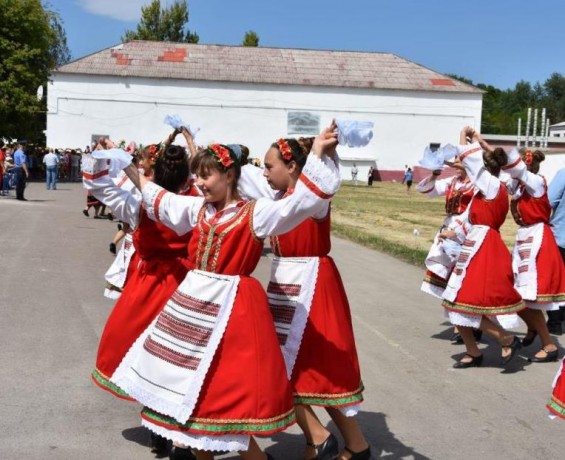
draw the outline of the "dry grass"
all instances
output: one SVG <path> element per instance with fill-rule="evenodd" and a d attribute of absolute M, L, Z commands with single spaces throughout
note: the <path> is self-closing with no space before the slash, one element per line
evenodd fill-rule
<path fill-rule="evenodd" d="M 431 199 L 413 189 L 408 195 L 403 184 L 388 182 L 375 182 L 371 188 L 363 184 L 355 186 L 345 181 L 340 190 L 333 200 L 332 209 L 332 227 L 335 233 L 359 243 L 391 254 L 416 265 L 422 264 L 435 234 L 443 222 L 445 201 L 443 197 Z M 504 240 L 510 249 L 513 244 L 517 228 L 510 215 L 501 230 Z M 420 236 L 414 236 L 415 228 L 419 231 Z"/>

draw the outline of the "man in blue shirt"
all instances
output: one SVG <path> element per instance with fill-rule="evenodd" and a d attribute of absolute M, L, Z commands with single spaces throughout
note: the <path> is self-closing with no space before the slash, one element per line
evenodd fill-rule
<path fill-rule="evenodd" d="M 561 168 L 557 173 L 548 187 L 548 196 L 553 212 L 550 223 L 563 259 L 565 263 L 565 168 Z M 565 308 L 563 305 L 559 310 L 548 312 L 548 329 L 552 334 L 562 335 L 562 322 L 564 318 Z"/>
<path fill-rule="evenodd" d="M 26 155 L 24 151 L 27 141 L 21 139 L 18 143 L 18 148 L 15 152 L 13 157 L 15 166 L 14 171 L 16 175 L 16 199 L 22 201 L 27 201 L 24 197 L 24 193 L 26 182 L 26 180 L 29 176 L 29 172 L 27 163 L 27 159 Z"/>

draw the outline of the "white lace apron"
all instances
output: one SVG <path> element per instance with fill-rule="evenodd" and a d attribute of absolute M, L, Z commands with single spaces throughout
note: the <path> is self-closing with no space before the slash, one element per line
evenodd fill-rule
<path fill-rule="evenodd" d="M 123 243 L 114 260 L 114 261 L 105 274 L 105 279 L 108 284 L 121 290 L 124 286 L 129 265 L 132 256 L 135 252 L 135 248 L 133 244 L 133 238 L 131 233 L 126 233 Z M 117 290 L 106 288 L 104 294 L 105 297 L 112 299 L 118 299 L 122 293 Z"/>
<path fill-rule="evenodd" d="M 270 280 L 267 290 L 269 304 L 274 321 L 279 341 L 284 358 L 288 377 L 290 379 L 304 333 L 313 298 L 317 280 L 319 264 L 319 258 L 315 257 L 300 258 L 296 257 L 275 257 L 272 263 Z"/>
<path fill-rule="evenodd" d="M 169 300 L 161 313 L 136 341 L 110 380 L 142 404 L 156 411 L 174 418 L 184 424 L 190 417 L 199 398 L 200 391 L 210 365 L 226 328 L 234 303 L 240 276 L 227 276 L 193 269 L 187 276 Z"/>

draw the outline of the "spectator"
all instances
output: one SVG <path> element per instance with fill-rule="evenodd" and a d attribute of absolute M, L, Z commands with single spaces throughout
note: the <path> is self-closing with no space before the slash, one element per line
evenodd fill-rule
<path fill-rule="evenodd" d="M 373 166 L 370 166 L 368 174 L 368 186 L 372 186 L 373 182 L 373 178 L 374 168 Z"/>
<path fill-rule="evenodd" d="M 409 168 L 408 165 L 405 165 L 404 169 L 405 171 L 404 176 L 402 182 L 402 184 L 404 184 L 406 180 L 406 174 Z"/>
<path fill-rule="evenodd" d="M 358 169 L 355 162 L 354 161 L 351 171 L 351 173 L 353 185 L 357 185 L 357 181 Z"/>
<path fill-rule="evenodd" d="M 413 172 L 411 168 L 409 166 L 405 173 L 403 183 L 406 183 L 407 189 L 407 193 L 409 193 L 413 180 Z"/>
<path fill-rule="evenodd" d="M 15 166 L 14 171 L 16 175 L 16 199 L 22 201 L 27 201 L 24 196 L 24 192 L 26 184 L 26 180 L 29 176 L 29 172 L 27 162 L 28 162 L 27 157 L 24 151 L 28 141 L 22 140 L 18 141 L 18 148 L 14 154 L 14 162 Z"/>
<path fill-rule="evenodd" d="M 76 151 L 74 150 L 71 151 L 71 181 L 77 181 L 81 179 L 80 176 L 80 167 L 81 157 L 80 153 L 77 153 L 81 150 L 80 149 Z"/>
<path fill-rule="evenodd" d="M 56 190 L 57 177 L 59 160 L 58 156 L 50 149 L 48 154 L 44 156 L 43 161 L 46 167 L 46 190 Z"/>
<path fill-rule="evenodd" d="M 553 212 L 550 223 L 558 246 L 562 257 L 565 263 L 565 168 L 561 168 L 557 173 L 548 187 L 548 196 Z M 562 322 L 564 319 L 565 307 L 563 306 L 558 310 L 552 311 L 548 311 L 548 320 L 547 325 L 550 333 L 558 335 L 562 335 Z"/>
<path fill-rule="evenodd" d="M 0 190 L 2 190 L 2 196 L 3 194 L 3 180 L 4 168 L 4 164 L 6 159 L 5 152 L 5 148 L 3 147 L 1 148 L 0 149 Z"/>

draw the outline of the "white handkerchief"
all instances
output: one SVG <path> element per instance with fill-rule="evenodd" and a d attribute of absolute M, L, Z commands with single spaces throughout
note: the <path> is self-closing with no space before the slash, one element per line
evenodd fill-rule
<path fill-rule="evenodd" d="M 426 146 L 421 160 L 419 160 L 419 164 L 423 167 L 430 170 L 438 170 L 442 169 L 444 165 L 444 161 L 448 160 L 452 158 L 457 155 L 457 147 L 450 144 L 440 147 L 436 151 L 432 151 L 430 147 Z"/>
<path fill-rule="evenodd" d="M 181 127 L 185 127 L 189 132 L 193 139 L 194 139 L 200 128 L 193 128 L 188 124 L 184 122 L 178 114 L 168 115 L 164 118 L 164 123 L 176 129 L 180 129 Z"/>
<path fill-rule="evenodd" d="M 364 147 L 370 142 L 373 137 L 373 122 L 368 121 L 348 120 L 336 120 L 336 122 L 338 133 L 338 141 L 340 145 L 346 145 L 349 147 Z"/>

